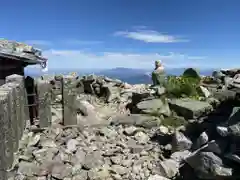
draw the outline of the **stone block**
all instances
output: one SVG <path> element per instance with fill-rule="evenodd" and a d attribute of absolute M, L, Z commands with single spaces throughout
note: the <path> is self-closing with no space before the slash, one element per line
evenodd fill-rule
<path fill-rule="evenodd" d="M 19 128 L 18 134 L 19 132 L 19 137 L 21 137 L 25 128 L 26 128 L 26 121 L 30 119 L 29 114 L 29 110 L 28 106 L 26 106 L 28 103 L 27 97 L 27 93 L 25 88 L 25 84 L 24 77 L 20 75 L 14 74 L 13 75 L 7 76 L 6 79 L 6 83 L 16 83 L 16 99 L 17 113 L 18 111 L 17 115 Z"/>
<path fill-rule="evenodd" d="M 11 101 L 10 103 L 11 98 L 10 97 L 11 95 L 9 89 L 5 87 L 4 88 L 5 84 L 4 85 L 0 87 L 0 113 L 1 129 L 1 135 L 3 136 L 2 141 L 3 141 L 1 145 L 3 148 L 4 153 L 2 152 L 4 156 L 1 156 L 0 158 L 1 160 L 0 161 L 3 162 L 3 166 L 2 169 L 8 169 L 11 165 L 13 161 L 13 138 L 11 122 L 11 111 L 10 107 Z"/>
<path fill-rule="evenodd" d="M 9 92 L 9 129 L 10 127 L 12 137 L 11 138 L 13 142 L 13 152 L 16 152 L 18 149 L 18 143 L 21 138 L 21 136 L 20 132 L 23 131 L 19 128 L 23 128 L 21 126 L 21 119 L 19 119 L 19 114 L 21 114 L 21 112 L 19 106 L 17 106 L 19 100 L 19 96 L 17 93 L 17 87 L 19 87 L 19 83 L 18 82 L 14 82 L 12 83 L 7 83 L 2 86 L 3 87 Z"/>
<path fill-rule="evenodd" d="M 38 79 L 36 82 L 38 98 L 38 106 L 39 120 L 39 124 L 41 128 L 50 126 L 51 124 L 52 119 L 51 108 L 51 92 L 50 83 L 46 80 L 42 80 Z"/>
<path fill-rule="evenodd" d="M 66 125 L 76 125 L 77 123 L 77 112 L 75 107 L 74 107 L 76 99 L 76 89 L 73 82 L 73 78 L 71 77 L 66 76 L 63 80 L 63 124 Z"/>
<path fill-rule="evenodd" d="M 1 130 L 0 141 L 1 144 L 0 149 L 0 168 L 1 170 L 5 170 L 7 166 L 7 164 L 5 152 L 6 144 L 5 145 L 6 134 L 6 130 L 5 126 L 6 122 L 6 114 L 5 116 L 6 110 L 6 106 L 5 108 L 7 101 L 7 96 L 6 92 L 5 94 L 0 93 L 0 132 Z M 1 174 L 5 171 L 0 171 L 0 175 L 3 175 Z"/>

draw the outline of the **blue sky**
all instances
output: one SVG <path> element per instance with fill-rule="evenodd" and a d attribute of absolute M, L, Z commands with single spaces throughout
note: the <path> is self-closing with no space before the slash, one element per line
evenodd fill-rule
<path fill-rule="evenodd" d="M 166 67 L 185 67 L 190 66 L 202 68 L 214 67 L 227 68 L 236 67 L 240 66 L 240 0 L 234 0 L 134 0 L 43 0 L 39 1 L 27 0 L 10 0 L 1 2 L 1 14 L 0 19 L 1 25 L 0 32 L 1 38 L 20 41 L 28 43 L 42 49 L 44 54 L 49 60 L 49 68 L 111 68 L 118 67 L 141 68 L 151 68 L 155 59 L 161 59 Z"/>

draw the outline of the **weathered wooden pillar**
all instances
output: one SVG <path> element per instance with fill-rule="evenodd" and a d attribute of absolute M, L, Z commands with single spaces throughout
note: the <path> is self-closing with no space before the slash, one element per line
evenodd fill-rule
<path fill-rule="evenodd" d="M 77 123 L 77 112 L 75 107 L 76 95 L 76 87 L 75 87 L 73 82 L 72 82 L 74 79 L 74 77 L 70 76 L 64 76 L 62 84 L 63 85 L 62 89 L 63 93 L 63 124 L 66 125 L 76 125 Z"/>
<path fill-rule="evenodd" d="M 37 78 L 36 83 L 38 98 L 38 107 L 39 121 L 39 125 L 41 128 L 50 126 L 52 121 L 51 104 L 51 91 L 49 82 L 45 80 L 38 79 Z"/>

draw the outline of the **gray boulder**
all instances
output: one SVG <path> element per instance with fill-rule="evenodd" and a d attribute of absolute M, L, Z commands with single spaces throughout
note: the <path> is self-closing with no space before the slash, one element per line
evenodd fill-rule
<path fill-rule="evenodd" d="M 140 102 L 147 98 L 151 97 L 153 95 L 149 92 L 145 92 L 147 91 L 143 92 L 132 92 L 132 104 L 135 105 Z"/>
<path fill-rule="evenodd" d="M 171 115 L 171 112 L 167 101 L 164 102 L 162 99 L 148 99 L 150 100 L 146 100 L 139 102 L 136 106 L 139 111 L 139 112 L 147 114 L 157 115 L 160 116 L 160 115 L 169 116 Z"/>
<path fill-rule="evenodd" d="M 194 154 L 186 159 L 186 162 L 192 167 L 199 178 L 206 179 L 213 179 L 213 180 L 220 177 L 230 177 L 232 174 L 232 169 L 228 168 L 225 168 L 221 159 L 213 153 L 211 152 L 202 152 Z"/>
<path fill-rule="evenodd" d="M 213 97 L 220 101 L 223 101 L 231 99 L 235 99 L 236 95 L 236 92 L 235 91 L 224 89 L 226 90 L 221 90 L 213 91 L 212 93 Z"/>
<path fill-rule="evenodd" d="M 161 175 L 168 178 L 172 178 L 176 176 L 179 170 L 179 163 L 176 161 L 172 159 L 169 159 L 165 160 L 161 162 L 160 162 L 159 166 L 159 170 Z"/>
<path fill-rule="evenodd" d="M 240 122 L 238 123 L 237 123 L 228 127 L 228 131 L 231 136 L 240 137 Z"/>
<path fill-rule="evenodd" d="M 81 79 L 82 84 L 84 87 L 84 92 L 86 93 L 95 94 L 94 89 L 92 85 L 95 81 L 96 81 L 97 77 L 96 75 L 90 75 L 88 76 L 84 76 L 82 80 Z"/>
<path fill-rule="evenodd" d="M 213 140 L 209 142 L 207 147 L 203 150 L 210 152 L 212 152 L 216 154 L 224 154 L 227 148 L 228 144 L 228 142 L 224 140 L 220 139 L 216 139 L 218 140 Z"/>
<path fill-rule="evenodd" d="M 114 86 L 112 85 L 114 84 L 109 84 L 111 83 L 107 84 L 106 84 L 102 86 L 101 90 L 101 94 L 106 97 L 106 102 L 108 102 L 108 103 L 113 101 L 114 100 L 119 100 L 120 98 L 120 91 L 118 87 Z"/>
<path fill-rule="evenodd" d="M 220 136 L 225 137 L 229 135 L 229 131 L 227 127 L 219 126 L 217 126 L 216 129 L 217 132 Z"/>
<path fill-rule="evenodd" d="M 195 146 L 196 149 L 200 148 L 200 147 L 208 142 L 209 138 L 206 132 L 202 132 L 198 138 L 196 142 L 196 146 L 195 144 L 196 148 Z"/>
<path fill-rule="evenodd" d="M 174 152 L 179 151 L 187 150 L 191 149 L 192 145 L 191 139 L 190 141 L 183 133 L 176 131 L 173 137 L 172 144 L 172 149 Z"/>
<path fill-rule="evenodd" d="M 76 100 L 76 104 L 75 106 L 77 110 L 78 111 L 79 111 L 85 116 L 87 116 L 91 114 L 95 114 L 96 113 L 95 111 L 95 107 L 87 101 L 79 99 Z"/>
<path fill-rule="evenodd" d="M 187 99 L 173 99 L 169 102 L 170 108 L 174 111 L 179 115 L 182 116 L 187 119 L 193 119 L 198 118 L 201 116 L 203 116 L 212 111 L 212 106 L 207 102 L 200 101 L 186 98 Z"/>
<path fill-rule="evenodd" d="M 231 114 L 228 119 L 227 124 L 229 125 L 233 125 L 238 123 L 240 119 L 240 107 L 234 107 Z"/>
<path fill-rule="evenodd" d="M 225 75 L 230 77 L 234 77 L 235 75 L 240 73 L 240 69 L 236 68 L 234 69 L 221 70 L 221 72 Z"/>

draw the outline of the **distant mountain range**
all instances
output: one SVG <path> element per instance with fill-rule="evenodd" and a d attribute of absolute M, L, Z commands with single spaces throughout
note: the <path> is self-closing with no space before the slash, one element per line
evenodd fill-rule
<path fill-rule="evenodd" d="M 119 79 L 125 82 L 132 84 L 151 83 L 151 69 L 138 69 L 124 68 L 104 69 L 64 69 L 51 69 L 50 68 L 48 72 L 42 72 L 38 69 L 36 69 L 30 68 L 25 70 L 25 75 L 36 77 L 39 76 L 46 74 L 54 75 L 55 74 L 68 74 L 71 72 L 75 72 L 79 74 L 80 76 L 88 74 L 92 74 L 101 75 L 107 76 L 111 78 Z M 187 68 L 173 68 L 171 69 L 166 69 L 166 74 L 169 75 L 181 75 L 184 71 Z M 212 73 L 215 69 L 211 68 L 213 69 L 204 69 L 200 70 L 200 74 L 203 75 L 211 75 Z"/>

